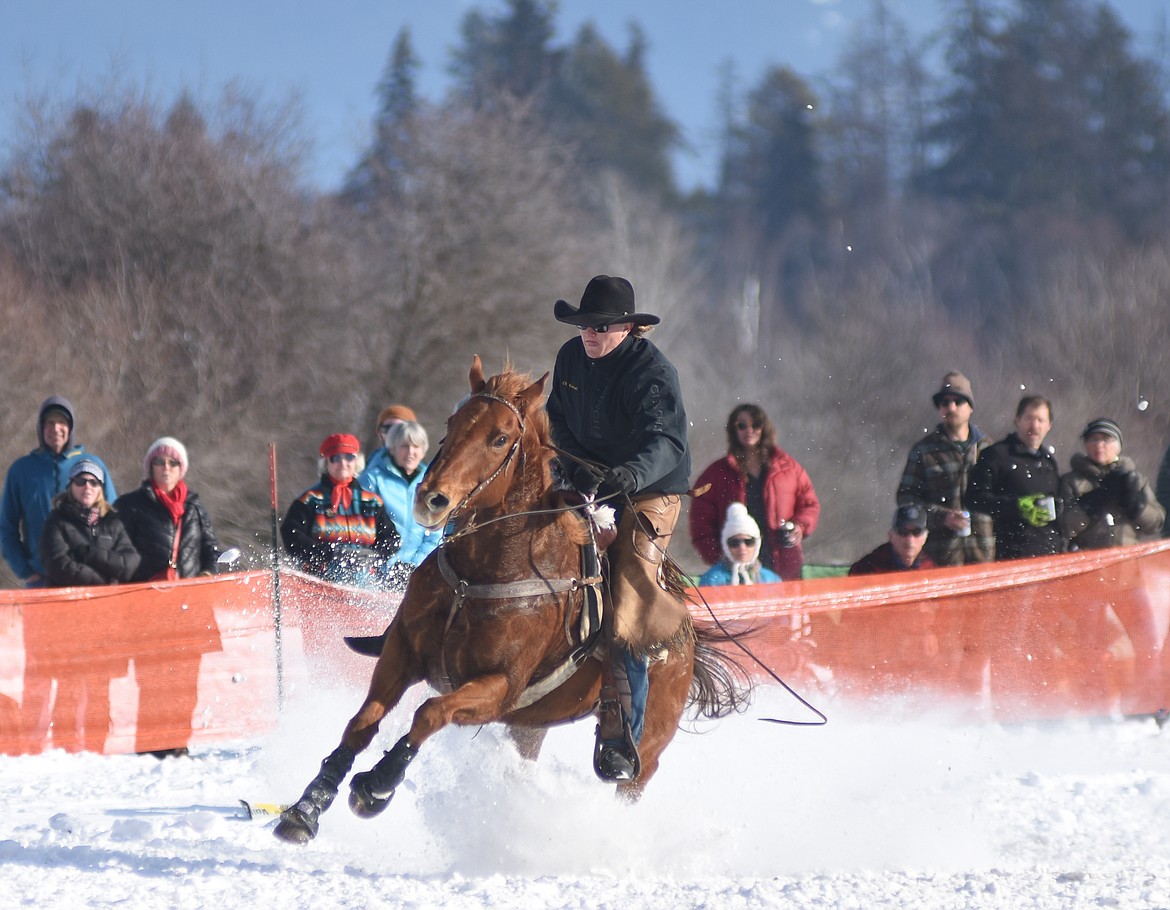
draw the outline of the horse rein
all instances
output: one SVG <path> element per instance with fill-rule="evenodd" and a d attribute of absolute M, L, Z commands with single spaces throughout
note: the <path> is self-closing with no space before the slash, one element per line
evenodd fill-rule
<path fill-rule="evenodd" d="M 517 407 L 507 400 L 500 397 L 482 392 L 469 395 L 468 402 L 473 398 L 484 398 L 502 404 L 512 411 L 518 421 L 519 433 L 498 467 L 487 477 L 479 482 L 475 487 L 466 494 L 460 502 L 448 515 L 448 521 L 458 515 L 472 498 L 489 485 L 505 470 L 519 449 L 526 430 L 526 421 Z M 448 540 L 457 535 L 452 535 Z"/>

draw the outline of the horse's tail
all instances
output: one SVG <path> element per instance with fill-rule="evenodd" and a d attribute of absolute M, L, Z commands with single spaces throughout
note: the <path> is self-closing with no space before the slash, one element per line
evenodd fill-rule
<path fill-rule="evenodd" d="M 693 626 L 694 634 L 694 670 L 688 698 L 688 707 L 694 707 L 698 716 L 714 719 L 745 711 L 750 701 L 753 685 L 749 675 L 742 665 L 730 652 L 737 635 L 713 624 L 695 622 Z"/>

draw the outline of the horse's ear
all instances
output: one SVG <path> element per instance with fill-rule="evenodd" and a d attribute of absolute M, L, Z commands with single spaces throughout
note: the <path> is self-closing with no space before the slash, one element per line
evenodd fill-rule
<path fill-rule="evenodd" d="M 481 360 L 478 354 L 474 355 L 469 375 L 470 388 L 472 393 L 476 394 L 482 391 L 486 383 Z"/>
<path fill-rule="evenodd" d="M 550 374 L 546 371 L 538 380 L 521 392 L 519 396 L 525 411 L 529 410 L 540 401 L 543 395 L 544 385 Z"/>

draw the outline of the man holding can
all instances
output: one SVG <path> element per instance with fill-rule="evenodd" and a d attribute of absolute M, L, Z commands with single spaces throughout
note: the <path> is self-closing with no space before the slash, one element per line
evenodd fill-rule
<path fill-rule="evenodd" d="M 966 501 L 969 476 L 980 455 L 992 441 L 971 421 L 974 405 L 970 381 L 959 371 L 946 373 L 932 400 L 941 418 L 938 425 L 911 449 L 897 493 L 898 506 L 915 505 L 927 516 L 928 536 L 924 551 L 936 566 L 951 566 L 991 561 L 994 557 L 994 540 L 991 517 L 981 513 L 972 514 Z"/>

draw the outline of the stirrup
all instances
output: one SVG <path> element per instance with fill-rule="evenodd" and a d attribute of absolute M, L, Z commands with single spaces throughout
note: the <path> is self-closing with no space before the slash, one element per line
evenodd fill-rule
<path fill-rule="evenodd" d="M 628 721 L 623 716 L 622 723 L 623 738 L 619 740 L 604 739 L 602 735 L 601 724 L 597 725 L 593 765 L 595 773 L 601 780 L 608 782 L 630 781 L 636 779 L 640 773 L 640 759 L 637 747 L 634 742 Z"/>

